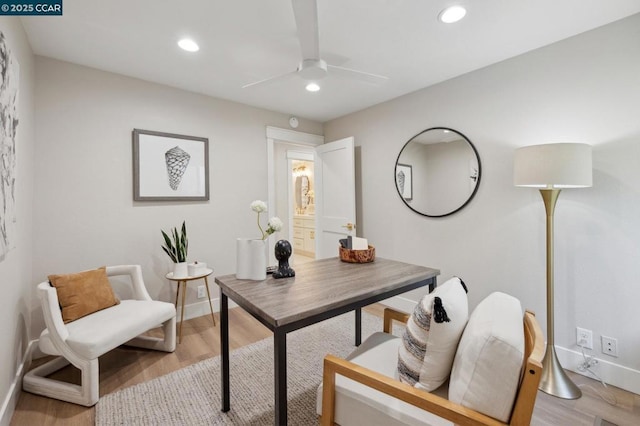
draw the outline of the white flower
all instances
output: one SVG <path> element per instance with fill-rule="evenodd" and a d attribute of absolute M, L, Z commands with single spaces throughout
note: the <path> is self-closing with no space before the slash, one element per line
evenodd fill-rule
<path fill-rule="evenodd" d="M 266 231 L 261 227 L 260 222 L 260 214 L 267 211 L 267 207 L 266 203 L 260 200 L 256 200 L 251 203 L 250 207 L 253 211 L 257 213 L 257 225 L 261 232 L 263 241 L 270 235 L 281 230 L 283 226 L 282 221 L 277 217 L 272 217 L 268 222 Z"/>
<path fill-rule="evenodd" d="M 278 232 L 282 229 L 283 225 L 282 221 L 277 217 L 273 217 L 269 220 L 268 224 L 268 228 L 266 232 L 267 234 L 271 234 L 275 232 Z"/>
<path fill-rule="evenodd" d="M 256 200 L 252 202 L 250 206 L 253 211 L 257 213 L 267 212 L 267 206 L 265 202 L 260 200 Z"/>

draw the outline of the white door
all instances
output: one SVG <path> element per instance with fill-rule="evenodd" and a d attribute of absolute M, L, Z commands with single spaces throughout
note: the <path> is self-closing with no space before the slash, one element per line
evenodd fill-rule
<path fill-rule="evenodd" d="M 339 239 L 345 238 L 349 235 L 356 235 L 355 226 L 356 213 L 355 182 L 354 137 L 351 137 L 332 142 L 315 147 L 315 167 L 316 239 L 316 258 L 319 259 L 338 256 Z"/>

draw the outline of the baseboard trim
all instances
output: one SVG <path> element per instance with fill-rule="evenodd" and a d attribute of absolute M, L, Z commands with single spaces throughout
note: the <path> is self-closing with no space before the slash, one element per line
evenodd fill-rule
<path fill-rule="evenodd" d="M 206 298 L 199 301 L 191 304 L 185 305 L 185 311 L 184 318 L 185 320 L 207 315 L 211 313 L 209 304 Z M 211 301 L 214 313 L 220 311 L 220 302 L 219 298 L 212 298 Z M 239 306 L 229 299 L 229 308 L 233 308 Z M 181 308 L 179 306 L 177 313 L 177 320 L 180 321 L 181 312 Z"/>
<path fill-rule="evenodd" d="M 608 360 L 597 357 L 593 357 L 599 361 L 597 365 L 593 367 L 594 372 L 606 383 L 636 394 L 640 394 L 640 371 L 614 363 Z M 576 351 L 556 346 L 556 353 L 561 364 L 564 368 L 587 377 L 594 378 L 590 373 L 584 372 L 578 370 L 578 366 L 583 363 L 583 357 L 581 352 Z M 593 353 L 587 353 L 586 356 L 593 356 Z"/>
<path fill-rule="evenodd" d="M 31 357 L 33 350 L 37 345 L 37 340 L 31 340 L 29 343 L 18 368 L 0 409 L 0 426 L 9 426 L 16 407 L 19 396 L 22 389 L 22 378 L 30 365 L 31 361 Z"/>

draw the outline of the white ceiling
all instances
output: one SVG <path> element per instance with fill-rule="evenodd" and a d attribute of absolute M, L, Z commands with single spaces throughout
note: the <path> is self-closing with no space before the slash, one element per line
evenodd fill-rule
<path fill-rule="evenodd" d="M 506 59 L 639 12 L 639 0 L 318 0 L 320 51 L 322 58 L 331 64 L 388 76 L 389 80 L 380 86 L 329 74 L 322 82 L 322 91 L 315 93 L 307 92 L 300 77 L 296 76 L 267 85 L 241 89 L 244 84 L 295 70 L 301 60 L 291 0 L 64 0 L 62 17 L 22 17 L 23 23 L 33 50 L 37 54 L 134 77 L 216 97 L 324 122 Z M 468 15 L 458 24 L 441 24 L 436 17 L 444 7 L 455 3 L 465 5 Z M 187 35 L 201 45 L 198 53 L 187 53 L 176 47 L 177 40 Z"/>

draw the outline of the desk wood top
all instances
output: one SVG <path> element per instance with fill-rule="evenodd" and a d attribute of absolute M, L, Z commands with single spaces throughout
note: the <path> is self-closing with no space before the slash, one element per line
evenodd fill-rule
<path fill-rule="evenodd" d="M 391 296 L 417 287 L 417 284 L 436 277 L 440 270 L 381 258 L 371 263 L 361 264 L 341 262 L 337 257 L 310 262 L 295 266 L 296 277 L 275 279 L 270 275 L 263 281 L 237 279 L 235 274 L 217 277 L 215 281 L 227 296 L 273 329 L 328 311 L 341 308 L 376 296 L 387 295 Z"/>

